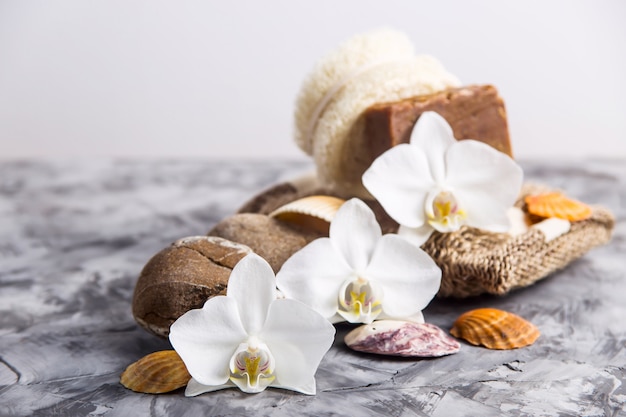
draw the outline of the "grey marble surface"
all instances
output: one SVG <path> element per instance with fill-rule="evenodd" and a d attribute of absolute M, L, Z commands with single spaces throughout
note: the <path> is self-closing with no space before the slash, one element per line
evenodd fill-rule
<path fill-rule="evenodd" d="M 329 416 L 333 415 L 368 416 L 607 416 L 626 415 L 626 199 L 626 161 L 586 161 L 582 162 L 522 161 L 527 179 L 558 187 L 587 202 L 604 205 L 614 212 L 617 222 L 612 243 L 592 251 L 563 270 L 533 286 L 502 297 L 480 297 L 462 301 L 435 300 L 425 312 L 427 320 L 447 330 L 460 313 L 476 307 L 497 307 L 522 315 L 540 327 L 542 335 L 533 346 L 511 351 L 492 351 L 464 344 L 458 354 L 433 360 L 411 360 L 375 357 L 350 351 L 340 342 L 348 327 L 338 326 L 338 339 L 317 372 L 318 396 L 311 397 L 273 389 L 252 396 L 233 389 L 186 399 L 181 391 L 163 395 L 136 394 L 118 384 L 120 372 L 129 364 L 153 351 L 169 348 L 168 342 L 148 334 L 133 321 L 130 305 L 134 284 L 141 269 L 151 256 L 180 237 L 203 234 L 261 189 L 303 171 L 295 162 L 260 163 L 196 161 L 135 162 L 131 161 L 59 162 L 0 162 L 0 416 L 242 416 Z"/>

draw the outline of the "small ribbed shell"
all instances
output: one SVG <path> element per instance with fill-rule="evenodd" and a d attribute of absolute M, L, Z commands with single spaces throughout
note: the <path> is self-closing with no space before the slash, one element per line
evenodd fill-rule
<path fill-rule="evenodd" d="M 123 386 L 129 389 L 137 392 L 154 394 L 170 392 L 183 387 L 187 385 L 191 377 L 185 365 L 179 355 L 173 350 L 165 350 L 156 352 L 148 355 L 128 366 L 121 376 L 120 381 Z"/>
<path fill-rule="evenodd" d="M 456 320 L 450 332 L 454 336 L 465 340 L 474 345 L 481 345 L 491 349 L 505 350 L 518 348 L 530 345 L 536 341 L 540 334 L 540 332 L 536 326 L 521 317 L 506 311 L 490 308 L 483 308 L 470 311 L 463 314 Z"/>
<path fill-rule="evenodd" d="M 580 221 L 589 218 L 592 214 L 592 209 L 584 203 L 571 199 L 558 192 L 552 192 L 536 195 L 529 195 L 525 197 L 526 208 L 529 214 L 545 218 L 552 218 L 554 217 L 570 221 Z"/>
<path fill-rule="evenodd" d="M 282 206 L 270 213 L 270 216 L 282 221 L 295 224 L 308 230 L 314 230 L 328 235 L 329 226 L 334 216 L 345 200 L 335 197 L 323 195 L 316 195 L 299 199 Z"/>

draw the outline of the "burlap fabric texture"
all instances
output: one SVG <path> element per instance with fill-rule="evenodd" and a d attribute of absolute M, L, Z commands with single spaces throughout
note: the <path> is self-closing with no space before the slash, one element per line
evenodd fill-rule
<path fill-rule="evenodd" d="M 446 234 L 436 233 L 421 247 L 428 252 L 443 270 L 443 278 L 439 296 L 467 297 L 486 293 L 502 295 L 516 288 L 528 286 L 562 268 L 583 255 L 594 247 L 607 243 L 610 239 L 615 220 L 609 211 L 601 207 L 593 207 L 593 213 L 590 219 L 571 223 L 570 231 L 546 243 L 544 233 L 531 227 L 526 233 L 515 236 L 506 234 L 490 233 L 474 228 L 464 227 L 456 232 Z M 547 191 L 544 186 L 526 185 L 516 205 L 523 208 L 523 198 L 527 195 Z"/>
<path fill-rule="evenodd" d="M 563 268 L 593 248 L 607 243 L 610 239 L 615 220 L 609 210 L 601 207 L 593 207 L 593 214 L 589 219 L 572 223 L 570 231 L 548 242 L 541 231 L 531 227 L 525 233 L 515 236 L 503 233 L 491 233 L 465 226 L 458 231 L 446 234 L 435 232 L 422 247 L 442 269 L 442 283 L 438 296 L 463 298 L 487 293 L 501 295 L 515 289 L 528 286 Z M 282 183 L 263 192 L 249 201 L 239 211 L 268 214 L 278 207 L 296 199 L 315 194 L 330 194 L 323 189 L 302 189 L 289 183 Z M 395 232 L 398 226 L 375 201 L 366 201 L 375 212 L 384 233 Z M 523 199 L 526 195 L 554 191 L 542 185 L 525 184 L 516 205 L 524 209 Z"/>

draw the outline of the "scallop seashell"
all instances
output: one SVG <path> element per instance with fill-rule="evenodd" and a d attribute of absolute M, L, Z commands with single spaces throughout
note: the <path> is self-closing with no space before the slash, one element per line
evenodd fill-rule
<path fill-rule="evenodd" d="M 148 355 L 128 366 L 121 376 L 120 381 L 122 385 L 131 390 L 138 392 L 156 394 L 169 392 L 186 386 L 191 378 L 184 363 L 178 354 L 173 350 L 165 350 L 156 352 Z"/>
<path fill-rule="evenodd" d="M 380 320 L 368 325 L 361 326 L 353 330 L 345 336 L 344 341 L 353 350 L 384 355 L 410 357 L 437 357 L 452 354 L 458 352 L 460 348 L 460 344 L 435 325 L 428 323 L 418 323 L 390 320 Z"/>
<path fill-rule="evenodd" d="M 592 214 L 592 209 L 584 203 L 571 199 L 558 192 L 544 193 L 546 194 L 530 195 L 525 197 L 525 201 L 529 214 L 541 217 L 548 218 L 554 217 L 571 221 L 580 221 L 589 218 Z"/>
<path fill-rule="evenodd" d="M 280 207 L 272 212 L 269 216 L 280 220 L 299 225 L 304 228 L 328 234 L 329 229 L 329 225 L 337 211 L 346 200 L 335 197 L 323 195 L 314 195 L 293 201 Z"/>
<path fill-rule="evenodd" d="M 540 332 L 536 326 L 521 317 L 506 311 L 490 308 L 483 308 L 470 311 L 463 314 L 456 320 L 450 332 L 454 336 L 465 340 L 474 345 L 481 345 L 491 349 L 505 350 L 518 348 L 530 345 L 535 342 L 540 335 Z"/>

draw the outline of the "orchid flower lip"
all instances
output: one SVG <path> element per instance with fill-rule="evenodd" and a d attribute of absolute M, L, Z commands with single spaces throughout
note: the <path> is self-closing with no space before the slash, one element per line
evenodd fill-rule
<path fill-rule="evenodd" d="M 428 207 L 426 207 L 428 222 L 435 230 L 444 233 L 458 230 L 465 222 L 467 216 L 454 194 L 448 191 L 441 191 L 434 197 L 433 201 L 427 200 Z"/>
<path fill-rule="evenodd" d="M 230 361 L 230 380 L 244 392 L 254 393 L 262 391 L 277 378 L 274 374 L 275 368 L 275 360 L 271 352 L 265 344 L 260 344 L 258 339 L 251 337 L 247 343 L 243 343 L 237 348 Z"/>
<path fill-rule="evenodd" d="M 383 297 L 382 291 L 379 286 L 365 278 L 359 276 L 355 279 L 349 278 L 341 287 L 338 294 L 339 302 L 338 312 L 347 322 L 361 322 L 369 324 L 375 320 L 382 312 L 382 305 Z"/>

